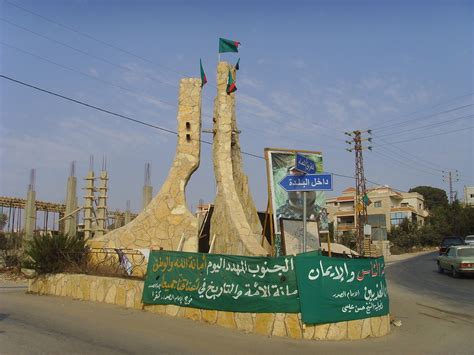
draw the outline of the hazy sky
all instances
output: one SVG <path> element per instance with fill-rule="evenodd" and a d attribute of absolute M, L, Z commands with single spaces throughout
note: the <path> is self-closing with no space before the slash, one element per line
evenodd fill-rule
<path fill-rule="evenodd" d="M 474 185 L 474 112 L 473 91 L 474 1 L 131 1 L 77 0 L 47 1 L 8 0 L 0 3 L 1 32 L 0 59 L 1 74 L 121 114 L 175 131 L 179 78 L 199 75 L 199 61 L 201 57 L 209 81 L 203 95 L 203 128 L 210 128 L 219 36 L 242 42 L 239 54 L 224 54 L 222 59 L 234 62 L 240 57 L 236 97 L 242 150 L 262 156 L 264 147 L 300 149 L 322 151 L 326 172 L 354 176 L 354 153 L 347 152 L 345 130 L 373 129 L 373 151 L 363 151 L 367 179 L 402 190 L 423 184 L 448 189 L 442 171 L 459 170 L 454 186 L 461 198 L 464 185 Z M 31 167 L 36 169 L 37 199 L 60 202 L 64 200 L 70 161 L 77 160 L 77 176 L 82 179 L 88 170 L 90 154 L 95 156 L 95 172 L 99 173 L 103 154 L 108 158 L 110 209 L 125 209 L 126 200 L 131 200 L 132 211 L 140 210 L 145 163 L 151 162 L 152 184 L 156 193 L 166 177 L 175 152 L 176 136 L 119 119 L 0 78 L 1 118 L 0 151 L 0 195 L 25 197 Z M 193 176 L 187 190 L 188 204 L 195 207 L 199 200 L 213 202 L 215 191 L 210 147 L 203 144 L 201 166 Z M 264 160 L 244 155 L 244 165 L 258 209 L 266 207 L 267 192 Z M 335 177 L 335 190 L 331 196 L 354 184 L 354 179 Z M 202 139 L 212 139 L 207 133 Z"/>

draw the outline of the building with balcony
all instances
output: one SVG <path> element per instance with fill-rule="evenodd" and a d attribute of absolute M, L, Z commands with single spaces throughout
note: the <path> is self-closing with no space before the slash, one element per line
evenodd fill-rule
<path fill-rule="evenodd" d="M 372 203 L 367 207 L 368 217 L 368 222 L 372 227 L 372 240 L 387 240 L 387 234 L 393 226 L 399 225 L 405 219 L 422 224 L 428 215 L 424 205 L 424 199 L 422 195 L 415 192 L 409 193 L 399 192 L 394 190 L 388 186 L 379 186 L 368 189 L 368 196 Z M 333 224 L 336 237 L 355 232 L 356 219 L 355 204 L 355 188 L 350 187 L 344 190 L 341 196 L 331 198 L 327 198 L 326 203 L 329 219 Z"/>

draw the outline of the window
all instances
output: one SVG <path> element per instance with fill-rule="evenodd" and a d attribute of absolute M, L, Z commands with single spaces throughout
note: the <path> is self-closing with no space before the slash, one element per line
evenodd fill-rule
<path fill-rule="evenodd" d="M 404 219 L 409 219 L 410 215 L 409 213 L 405 212 L 394 212 L 396 213 L 391 213 L 391 225 L 397 225 L 401 224 Z"/>
<path fill-rule="evenodd" d="M 380 201 L 375 201 L 374 203 L 374 207 L 378 208 L 382 207 L 382 202 Z"/>
<path fill-rule="evenodd" d="M 407 203 L 401 203 L 401 206 L 403 207 L 407 207 L 410 205 Z"/>
<path fill-rule="evenodd" d="M 191 127 L 191 126 L 189 122 L 186 122 L 186 130 L 188 130 L 189 131 Z"/>
<path fill-rule="evenodd" d="M 189 142 L 191 141 L 191 137 L 190 134 L 186 134 L 186 141 Z"/>

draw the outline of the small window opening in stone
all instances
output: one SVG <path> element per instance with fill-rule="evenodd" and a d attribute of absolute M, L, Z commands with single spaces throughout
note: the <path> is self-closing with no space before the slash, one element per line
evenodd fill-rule
<path fill-rule="evenodd" d="M 191 141 L 191 137 L 190 134 L 186 134 L 186 141 L 189 142 Z"/>
<path fill-rule="evenodd" d="M 186 122 L 186 129 L 189 130 L 190 130 L 191 126 L 189 122 Z"/>

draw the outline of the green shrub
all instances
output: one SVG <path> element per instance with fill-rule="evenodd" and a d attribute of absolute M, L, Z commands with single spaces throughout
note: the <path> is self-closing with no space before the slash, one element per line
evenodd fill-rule
<path fill-rule="evenodd" d="M 86 241 L 82 238 L 74 236 L 69 236 L 60 234 L 55 236 L 43 236 L 35 235 L 31 241 L 27 243 L 26 252 L 27 259 L 25 262 L 25 266 L 36 270 L 39 274 L 50 273 L 59 273 L 75 267 L 80 266 L 85 259 L 86 255 Z"/>

